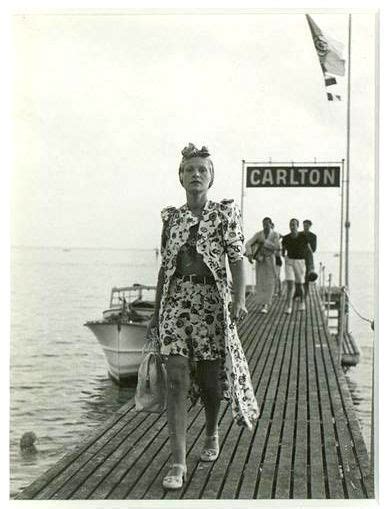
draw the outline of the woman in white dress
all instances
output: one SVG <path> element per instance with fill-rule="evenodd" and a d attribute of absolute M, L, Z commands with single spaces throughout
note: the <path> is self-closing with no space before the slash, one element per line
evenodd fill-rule
<path fill-rule="evenodd" d="M 258 304 L 261 304 L 261 313 L 267 313 L 272 301 L 275 288 L 276 274 L 276 264 L 275 255 L 280 249 L 280 235 L 273 230 L 273 225 L 272 220 L 268 217 L 263 218 L 263 229 L 255 234 L 245 245 L 245 254 L 250 262 L 255 261 L 256 283 L 256 297 Z"/>

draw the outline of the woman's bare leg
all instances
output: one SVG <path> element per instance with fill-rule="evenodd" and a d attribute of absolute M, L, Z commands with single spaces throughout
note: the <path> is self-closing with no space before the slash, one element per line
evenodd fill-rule
<path fill-rule="evenodd" d="M 216 434 L 218 430 L 218 425 L 220 405 L 222 397 L 220 383 L 220 359 L 212 361 L 201 361 L 197 362 L 197 376 L 205 411 L 206 419 L 206 436 L 212 436 Z"/>
<path fill-rule="evenodd" d="M 190 382 L 189 366 L 188 359 L 182 356 L 176 355 L 170 355 L 167 361 L 167 365 L 168 392 L 167 399 L 167 415 L 169 435 L 172 459 L 172 463 L 186 464 L 186 438 L 187 416 L 187 398 Z"/>

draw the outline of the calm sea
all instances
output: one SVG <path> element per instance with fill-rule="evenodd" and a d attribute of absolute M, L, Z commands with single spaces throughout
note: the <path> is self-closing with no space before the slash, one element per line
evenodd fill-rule
<path fill-rule="evenodd" d="M 99 318 L 107 306 L 111 287 L 130 285 L 134 283 L 155 284 L 156 270 L 156 258 L 153 250 L 76 249 L 14 247 L 12 251 L 11 355 L 10 461 L 11 465 L 11 497 L 34 480 L 75 446 L 133 395 L 133 388 L 119 388 L 108 378 L 104 355 L 92 333 L 82 325 L 88 320 Z M 366 443 L 370 449 L 371 425 L 372 359 L 374 333 L 367 324 L 352 313 L 350 327 L 361 348 L 361 361 L 357 367 L 350 369 L 347 375 Z M 353 303 L 365 317 L 374 317 L 373 259 L 370 253 L 351 253 L 351 292 Z M 26 431 L 33 431 L 38 437 L 35 453 L 24 454 L 19 447 L 19 439 Z M 339 259 L 329 253 L 318 255 L 337 281 Z"/>

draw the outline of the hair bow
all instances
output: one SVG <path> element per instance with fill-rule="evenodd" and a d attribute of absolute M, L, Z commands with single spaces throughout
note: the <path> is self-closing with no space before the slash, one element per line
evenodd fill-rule
<path fill-rule="evenodd" d="M 208 149 L 206 146 L 202 146 L 202 148 L 198 149 L 194 144 L 190 143 L 181 151 L 184 159 L 190 159 L 194 157 L 208 157 L 210 154 Z"/>

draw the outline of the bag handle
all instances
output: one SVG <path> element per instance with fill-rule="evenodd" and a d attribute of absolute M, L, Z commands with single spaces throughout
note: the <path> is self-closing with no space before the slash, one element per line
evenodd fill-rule
<path fill-rule="evenodd" d="M 148 389 L 150 389 L 150 356 L 147 363 L 147 367 L 146 378 L 145 387 Z"/>

